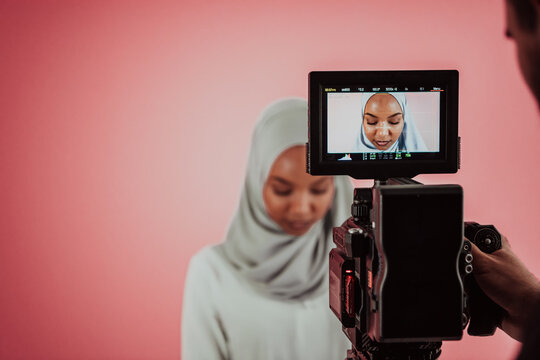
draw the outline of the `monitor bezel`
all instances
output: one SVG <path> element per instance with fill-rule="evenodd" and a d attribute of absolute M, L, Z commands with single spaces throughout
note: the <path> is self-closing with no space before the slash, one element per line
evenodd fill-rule
<path fill-rule="evenodd" d="M 390 70 L 386 71 L 313 71 L 309 73 L 309 94 L 308 99 L 309 117 L 309 131 L 307 169 L 311 175 L 348 175 L 358 179 L 385 179 L 393 177 L 413 177 L 420 174 L 435 173 L 456 173 L 459 168 L 458 106 L 458 80 L 459 74 L 457 70 Z M 367 87 L 391 84 L 400 88 L 408 86 L 413 87 L 423 84 L 436 84 L 445 90 L 445 111 L 440 113 L 440 131 L 442 135 L 438 159 L 417 159 L 406 161 L 381 160 L 377 159 L 366 161 L 330 161 L 325 158 L 324 150 L 327 139 L 327 134 L 323 133 L 326 128 L 326 117 L 323 112 L 323 96 L 327 96 L 324 89 L 331 87 L 341 87 L 354 86 L 361 84 Z"/>

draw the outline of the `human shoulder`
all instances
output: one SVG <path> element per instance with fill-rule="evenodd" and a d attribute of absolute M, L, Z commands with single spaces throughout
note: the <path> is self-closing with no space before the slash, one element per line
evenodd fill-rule
<path fill-rule="evenodd" d="M 204 278 L 207 280 L 213 279 L 214 280 L 221 280 L 226 274 L 231 272 L 233 268 L 224 258 L 219 251 L 219 245 L 214 245 L 212 246 L 206 246 L 200 250 L 191 258 L 188 269 L 188 273 L 198 277 Z"/>

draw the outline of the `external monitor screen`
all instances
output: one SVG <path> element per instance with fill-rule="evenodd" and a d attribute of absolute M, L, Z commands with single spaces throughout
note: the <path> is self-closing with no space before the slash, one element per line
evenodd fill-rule
<path fill-rule="evenodd" d="M 310 76 L 310 157 L 312 173 L 344 173 L 359 177 L 394 175 L 457 171 L 458 138 L 457 133 L 457 71 L 380 71 L 376 72 L 313 72 Z M 342 164 L 348 161 L 350 165 Z"/>
<path fill-rule="evenodd" d="M 440 121 L 441 89 L 431 89 L 427 91 L 382 91 L 378 92 L 366 91 L 364 87 L 354 90 L 346 89 L 328 89 L 327 94 L 327 154 L 344 155 L 337 160 L 346 159 L 352 154 L 362 154 L 362 158 L 376 157 L 381 158 L 397 159 L 401 157 L 412 156 L 411 153 L 440 153 Z"/>

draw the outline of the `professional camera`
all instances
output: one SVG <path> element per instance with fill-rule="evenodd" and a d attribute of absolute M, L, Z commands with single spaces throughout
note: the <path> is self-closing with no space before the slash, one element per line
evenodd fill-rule
<path fill-rule="evenodd" d="M 343 330 L 353 344 L 346 359 L 438 359 L 443 341 L 461 339 L 464 328 L 468 325 L 468 334 L 481 336 L 492 335 L 502 318 L 502 310 L 483 293 L 474 280 L 470 239 L 484 252 L 494 252 L 501 247 L 501 236 L 493 226 L 463 221 L 463 189 L 458 185 L 424 185 L 411 178 L 422 173 L 456 173 L 459 167 L 458 106 L 458 72 L 454 70 L 436 71 L 373 71 L 311 72 L 309 76 L 309 133 L 307 171 L 314 175 L 349 175 L 358 179 L 374 179 L 373 188 L 355 188 L 350 217 L 339 227 L 334 228 L 333 239 L 336 246 L 330 253 L 330 308 L 343 324 Z"/>

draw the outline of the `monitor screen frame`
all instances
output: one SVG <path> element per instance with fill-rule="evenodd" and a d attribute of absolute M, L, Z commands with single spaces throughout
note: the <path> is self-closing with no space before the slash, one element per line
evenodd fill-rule
<path fill-rule="evenodd" d="M 457 70 L 390 70 L 386 71 L 313 71 L 309 73 L 308 119 L 309 123 L 309 138 L 307 146 L 307 171 L 313 175 L 348 175 L 358 179 L 385 179 L 393 177 L 413 177 L 419 174 L 436 173 L 456 173 L 459 168 L 458 103 L 458 82 L 459 74 Z M 360 86 L 368 89 L 379 88 L 384 93 L 388 89 L 402 89 L 406 87 L 412 89 L 441 89 L 440 132 L 439 152 L 434 156 L 427 158 L 421 156 L 398 160 L 394 159 L 384 159 L 380 156 L 361 161 L 358 157 L 348 161 L 337 161 L 335 155 L 327 152 L 327 143 L 328 139 L 327 124 L 326 101 L 329 89 L 341 89 L 354 88 Z"/>

